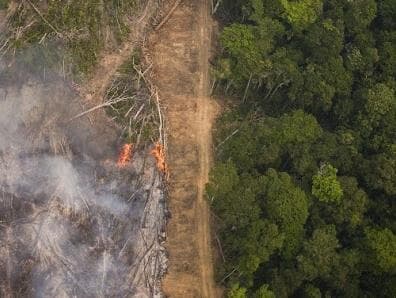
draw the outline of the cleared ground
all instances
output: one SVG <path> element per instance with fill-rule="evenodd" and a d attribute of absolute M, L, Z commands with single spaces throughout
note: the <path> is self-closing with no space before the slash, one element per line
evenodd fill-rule
<path fill-rule="evenodd" d="M 209 13 L 208 2 L 204 0 L 183 0 L 167 23 L 150 38 L 150 51 L 153 58 L 153 68 L 155 76 L 155 82 L 158 86 L 166 117 L 168 140 L 168 157 L 170 174 L 169 185 L 169 207 L 172 217 L 168 224 L 167 247 L 169 254 L 169 272 L 164 279 L 163 288 L 166 295 L 170 297 L 218 297 L 213 277 L 213 260 L 210 241 L 210 213 L 204 197 L 204 190 L 211 162 L 211 128 L 217 109 L 213 100 L 209 98 L 208 77 L 208 63 L 211 44 L 211 29 L 212 23 Z"/>

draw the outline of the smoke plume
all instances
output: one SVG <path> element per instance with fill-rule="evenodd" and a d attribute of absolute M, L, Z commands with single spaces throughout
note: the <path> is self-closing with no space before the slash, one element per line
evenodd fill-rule
<path fill-rule="evenodd" d="M 164 196 L 161 178 L 155 168 L 154 159 L 144 152 L 134 154 L 133 161 L 123 168 L 117 167 L 117 154 L 122 145 L 117 128 L 102 111 L 71 121 L 73 117 L 85 109 L 86 104 L 66 82 L 55 75 L 47 73 L 45 77 L 30 74 L 26 69 L 19 67 L 10 68 L 0 61 L 0 297 L 150 297 L 159 295 L 158 280 L 164 268 L 164 251 L 161 245 L 164 219 Z"/>

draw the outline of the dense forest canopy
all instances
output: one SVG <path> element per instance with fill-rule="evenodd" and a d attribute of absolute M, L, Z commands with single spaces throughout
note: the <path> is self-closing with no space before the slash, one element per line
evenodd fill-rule
<path fill-rule="evenodd" d="M 232 97 L 231 103 L 219 120 L 217 132 L 216 161 L 207 190 L 208 198 L 216 215 L 216 225 L 223 255 L 218 263 L 218 280 L 226 286 L 230 297 L 396 297 L 396 28 L 396 0 L 223 0 L 216 14 L 224 27 L 221 34 L 221 51 L 213 70 L 216 81 L 216 92 Z"/>

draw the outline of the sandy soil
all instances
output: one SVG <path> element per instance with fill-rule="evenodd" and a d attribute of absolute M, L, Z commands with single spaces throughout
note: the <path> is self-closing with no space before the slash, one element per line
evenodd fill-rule
<path fill-rule="evenodd" d="M 209 14 L 208 0 L 183 0 L 167 23 L 151 37 L 149 46 L 153 61 L 154 78 L 159 90 L 166 117 L 168 141 L 168 158 L 170 174 L 169 183 L 169 208 L 172 216 L 168 224 L 167 247 L 169 255 L 169 270 L 163 282 L 164 293 L 169 297 L 220 297 L 213 279 L 213 261 L 210 232 L 210 214 L 204 195 L 204 191 L 211 162 L 211 128 L 218 108 L 208 94 L 209 70 L 208 62 L 210 50 L 212 21 Z"/>

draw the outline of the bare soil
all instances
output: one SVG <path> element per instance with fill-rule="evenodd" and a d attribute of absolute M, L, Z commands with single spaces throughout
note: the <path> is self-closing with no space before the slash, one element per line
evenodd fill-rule
<path fill-rule="evenodd" d="M 213 276 L 213 256 L 211 247 L 210 224 L 210 213 L 204 195 L 204 191 L 212 158 L 211 128 L 218 108 L 215 102 L 209 96 L 209 60 L 211 45 L 211 28 L 213 24 L 209 12 L 208 0 L 183 0 L 165 25 L 150 37 L 149 48 L 153 61 L 154 80 L 158 87 L 167 123 L 169 175 L 169 208 L 171 215 L 167 230 L 167 250 L 169 254 L 169 264 L 168 273 L 163 282 L 163 290 L 168 297 L 219 297 L 220 293 L 216 288 Z"/>

